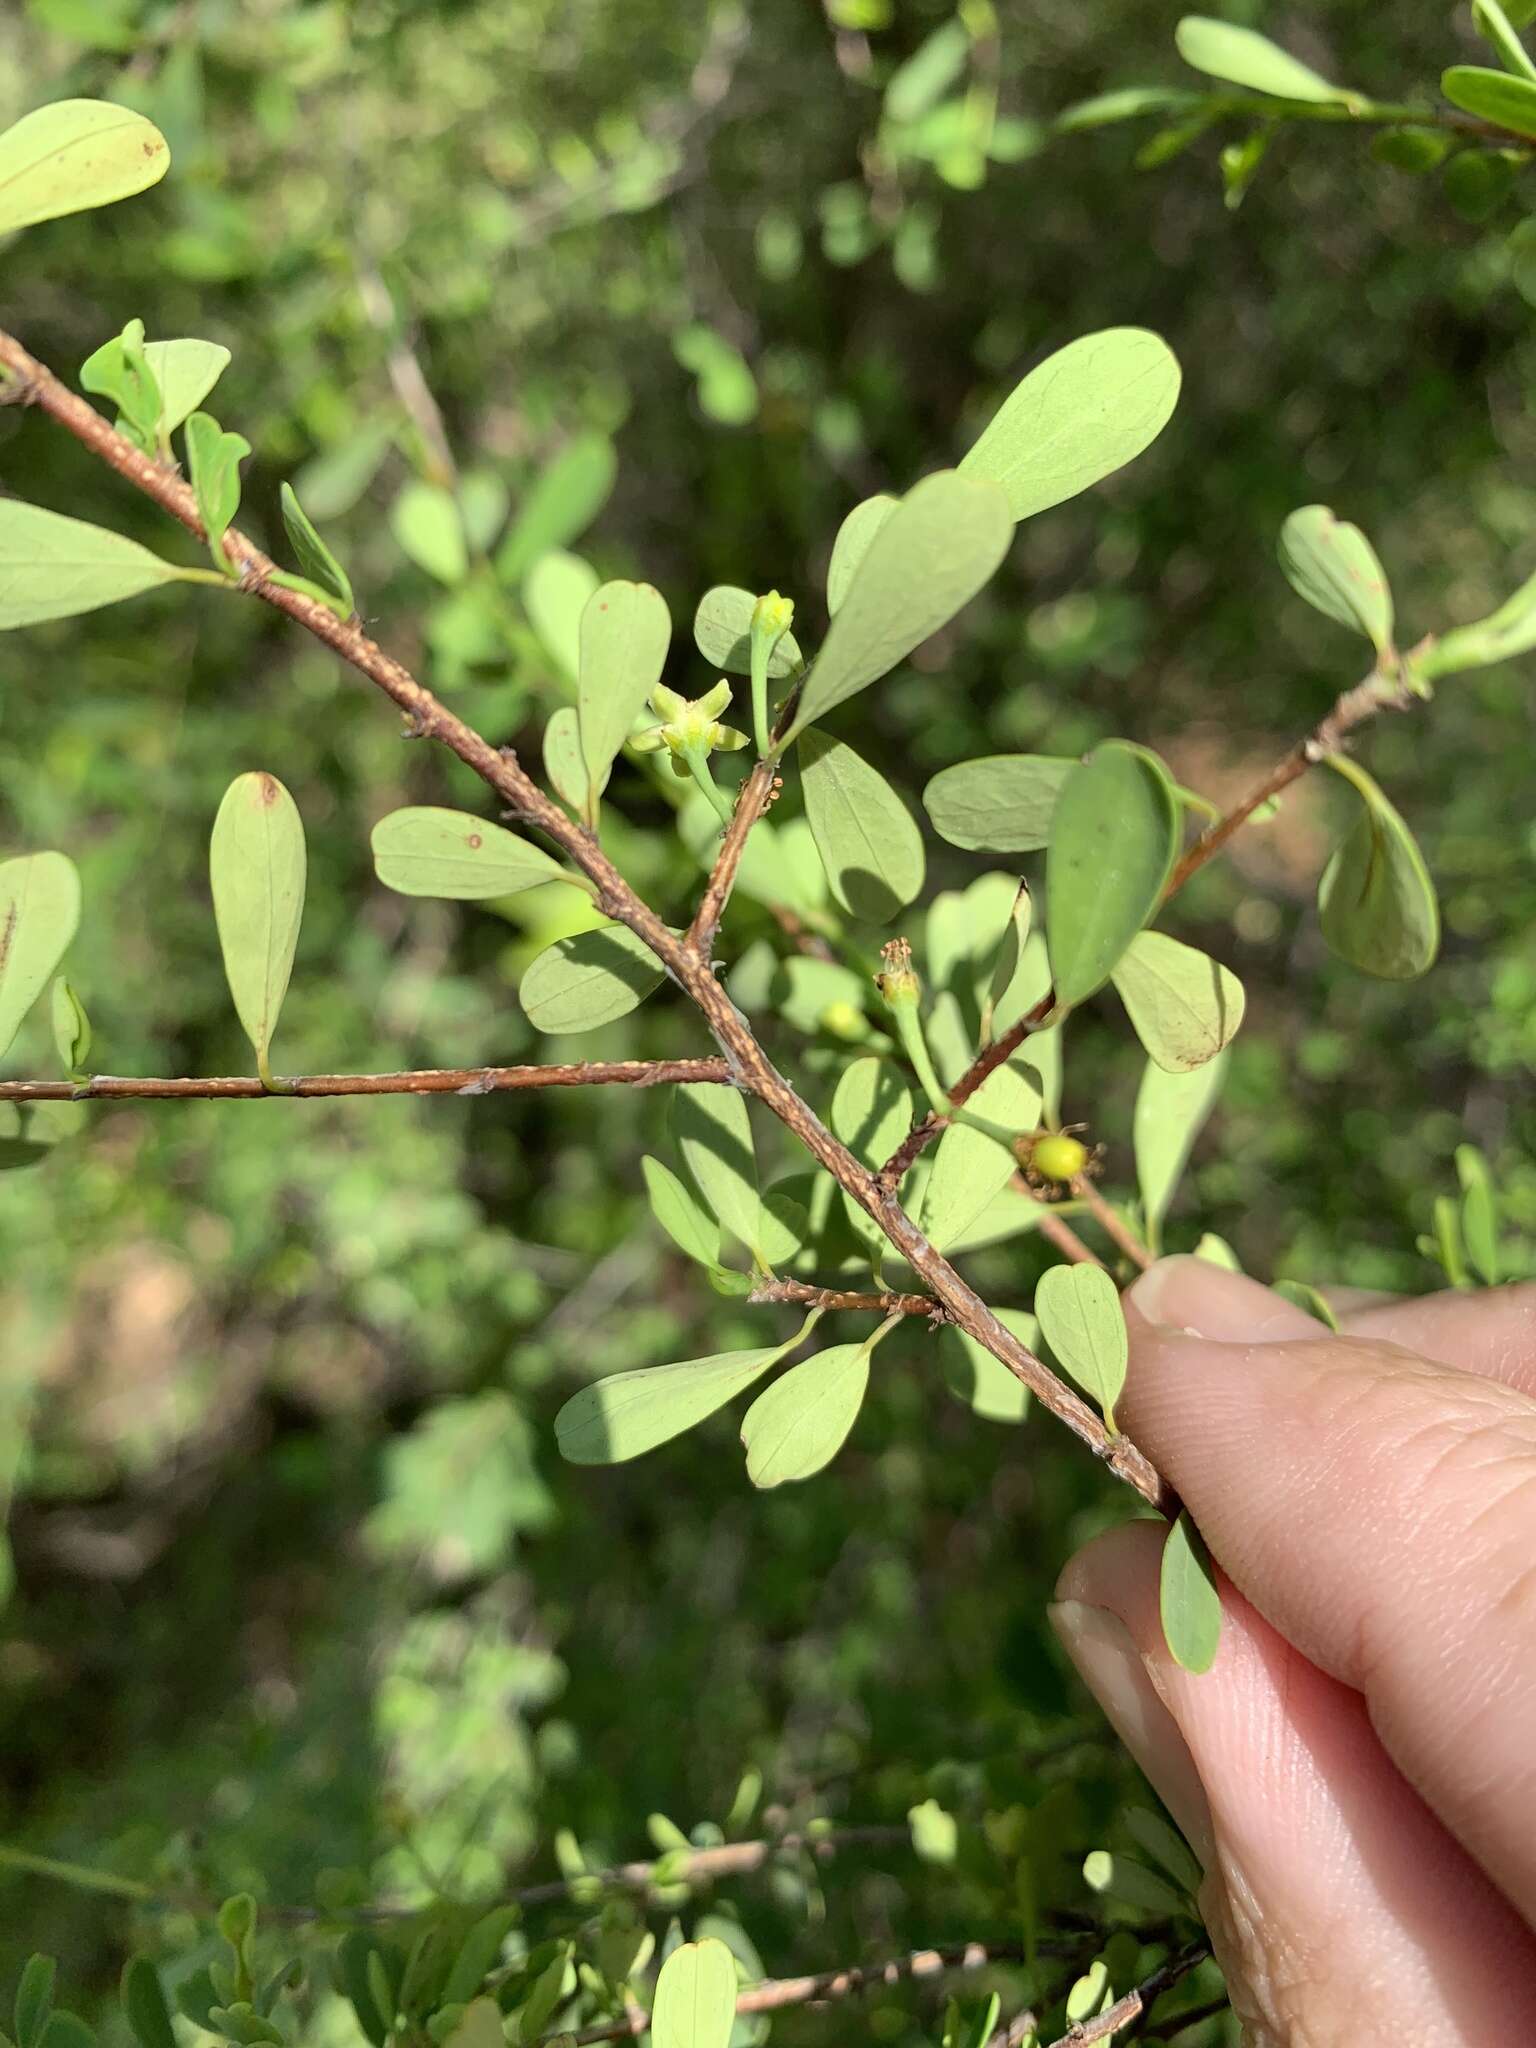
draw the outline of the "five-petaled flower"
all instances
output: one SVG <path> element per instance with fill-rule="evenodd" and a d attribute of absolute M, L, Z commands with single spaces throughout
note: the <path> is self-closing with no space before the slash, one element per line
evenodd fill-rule
<path fill-rule="evenodd" d="M 726 708 L 733 694 L 729 681 L 723 678 L 705 696 L 693 701 L 659 683 L 650 694 L 650 705 L 661 721 L 634 734 L 631 744 L 640 752 L 670 751 L 674 772 L 685 777 L 692 772 L 692 757 L 707 756 L 714 751 L 736 751 L 748 745 L 747 735 L 718 721 L 718 714 Z"/>

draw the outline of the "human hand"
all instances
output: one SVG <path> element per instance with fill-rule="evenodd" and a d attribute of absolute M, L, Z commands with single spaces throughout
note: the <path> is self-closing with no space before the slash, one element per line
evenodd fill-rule
<path fill-rule="evenodd" d="M 1193 1677 L 1168 1655 L 1157 1616 L 1162 1524 L 1135 1522 L 1092 1541 L 1064 1568 L 1051 1617 L 1070 1657 L 1193 1846 L 1207 1873 L 1200 1900 L 1250 2048 L 1423 2048 L 1536 2038 L 1536 1285 L 1391 1303 L 1350 1314 L 1340 1337 L 1254 1281 L 1184 1256 L 1160 1261 L 1126 1296 L 1132 1358 L 1120 1418 L 1183 1498 L 1222 1569 L 1223 1637 L 1213 1670 Z"/>

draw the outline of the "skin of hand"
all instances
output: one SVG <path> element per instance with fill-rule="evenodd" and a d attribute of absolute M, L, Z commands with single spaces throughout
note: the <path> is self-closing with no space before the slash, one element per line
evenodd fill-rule
<path fill-rule="evenodd" d="M 1070 1658 L 1198 1855 L 1206 1873 L 1200 1900 L 1249 2048 L 1444 2048 L 1536 2037 L 1536 1285 L 1354 1308 L 1338 1336 L 1258 1283 L 1191 1257 L 1161 1260 L 1125 1296 L 1132 1362 L 1117 1417 L 1180 1493 L 1220 1565 L 1224 1633 L 1214 1667 L 1197 1677 L 1172 1662 L 1157 1617 L 1162 1522 L 1136 1521 L 1093 1540 L 1062 1571 L 1051 1618 Z"/>

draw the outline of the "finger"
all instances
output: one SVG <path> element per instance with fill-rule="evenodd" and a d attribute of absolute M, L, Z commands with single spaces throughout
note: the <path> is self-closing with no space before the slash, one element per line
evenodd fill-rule
<path fill-rule="evenodd" d="M 1307 1664 L 1232 1588 L 1225 1588 L 1222 1645 L 1212 1671 L 1196 1678 L 1175 1665 L 1162 1642 L 1157 1594 L 1162 1527 L 1143 1521 L 1096 1539 L 1066 1566 L 1052 1618 L 1073 1661 L 1195 1849 L 1208 1873 L 1199 1900 L 1251 2048 L 1343 2048 L 1343 2043 L 1468 2044 L 1499 2039 L 1528 2018 L 1528 1986 L 1536 1969 L 1536 1940 L 1396 1771 L 1370 1728 L 1360 1696 Z"/>
<path fill-rule="evenodd" d="M 1448 1291 L 1417 1299 L 1400 1299 L 1347 1312 L 1340 1318 L 1347 1334 L 1390 1341 L 1451 1367 L 1493 1378 L 1536 1397 L 1536 1285 L 1528 1284 L 1478 1292 Z"/>
<path fill-rule="evenodd" d="M 1129 1295 L 1133 1358 L 1122 1406 L 1127 1427 L 1187 1503 L 1215 1554 L 1253 1606 L 1315 1665 L 1364 1694 L 1372 1723 L 1399 1769 L 1530 1919 L 1536 1918 L 1536 1489 L 1536 1403 L 1512 1388 L 1422 1358 L 1380 1340 L 1332 1337 L 1255 1283 L 1190 1258 L 1154 1266 Z"/>

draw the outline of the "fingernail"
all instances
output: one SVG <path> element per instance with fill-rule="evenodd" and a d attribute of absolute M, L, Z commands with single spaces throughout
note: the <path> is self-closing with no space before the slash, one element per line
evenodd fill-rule
<path fill-rule="evenodd" d="M 1218 1342 L 1267 1343 L 1317 1335 L 1320 1327 L 1313 1318 L 1260 1283 L 1193 1256 L 1179 1255 L 1158 1261 L 1137 1279 L 1124 1298 L 1146 1322 L 1177 1333 Z"/>
<path fill-rule="evenodd" d="M 1126 1625 L 1108 1609 L 1068 1599 L 1048 1607 L 1049 1619 L 1066 1653 L 1145 1776 L 1168 1809 L 1205 1869 L 1210 1867 L 1215 1852 L 1210 1809 L 1191 1754 L 1174 1719 L 1164 1703 Z"/>

